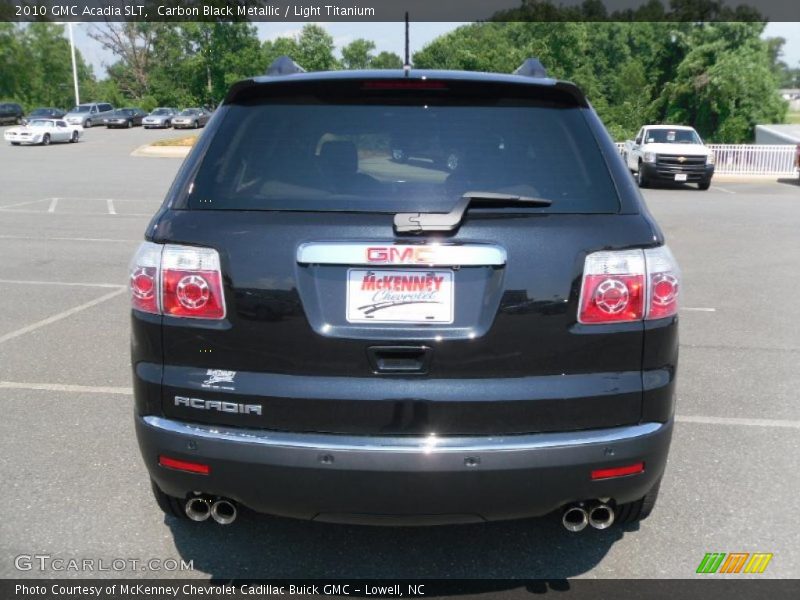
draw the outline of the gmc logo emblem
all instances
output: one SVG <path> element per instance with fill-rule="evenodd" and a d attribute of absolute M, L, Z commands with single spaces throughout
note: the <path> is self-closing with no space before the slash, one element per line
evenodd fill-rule
<path fill-rule="evenodd" d="M 395 264 L 431 264 L 435 262 L 435 253 L 432 249 L 424 247 L 407 247 L 382 246 L 378 247 L 368 247 L 366 250 L 366 258 L 368 263 Z"/>

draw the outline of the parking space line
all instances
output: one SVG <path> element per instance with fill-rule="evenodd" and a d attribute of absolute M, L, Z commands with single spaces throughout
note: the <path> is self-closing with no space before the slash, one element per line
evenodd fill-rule
<path fill-rule="evenodd" d="M 112 215 L 117 215 L 116 211 L 114 207 L 113 200 L 109 198 L 105 201 L 107 202 L 108 213 Z"/>
<path fill-rule="evenodd" d="M 59 198 L 52 198 L 51 202 L 48 208 L 48 213 L 54 213 L 58 202 Z"/>
<path fill-rule="evenodd" d="M 0 344 L 34 331 L 48 325 L 64 319 L 77 313 L 102 303 L 126 292 L 126 288 L 121 288 L 93 300 L 56 314 L 4 335 L 0 336 Z"/>
<path fill-rule="evenodd" d="M 46 199 L 41 199 L 21 202 L 12 204 L 4 205 L 0 206 L 0 210 L 4 210 L 15 207 L 24 206 L 40 203 L 51 199 L 44 198 Z"/>
<path fill-rule="evenodd" d="M 32 280 L 20 280 L 0 279 L 0 284 L 42 285 L 68 286 L 85 287 L 93 287 L 119 289 L 127 287 L 121 284 L 99 283 L 67 282 Z"/>
<path fill-rule="evenodd" d="M 119 395 L 132 395 L 133 391 L 131 387 L 91 386 L 63 384 L 33 383 L 28 383 L 5 381 L 0 381 L 0 389 L 34 390 L 64 392 L 91 393 L 116 394 Z"/>
<path fill-rule="evenodd" d="M 712 191 L 713 190 L 722 191 L 722 192 L 735 195 L 737 193 L 736 192 L 717 186 L 711 186 Z"/>
<path fill-rule="evenodd" d="M 82 212 L 70 212 L 54 213 L 57 214 L 67 216 L 107 216 L 107 213 L 99 212 L 88 212 L 84 211 Z M 126 213 L 116 214 L 120 217 L 152 217 L 155 212 L 155 210 L 151 213 Z M 3 212 L 19 214 L 43 214 L 42 211 L 27 210 L 23 209 L 24 210 L 3 210 Z"/>
<path fill-rule="evenodd" d="M 716 308 L 706 307 L 684 307 L 679 310 L 683 311 L 706 312 L 716 312 Z"/>
<path fill-rule="evenodd" d="M 0 234 L 0 239 L 18 240 L 37 241 L 64 241 L 87 242 L 120 243 L 138 243 L 142 241 L 141 239 L 123 239 L 101 238 L 66 237 L 47 237 L 25 236 L 4 235 Z"/>
<path fill-rule="evenodd" d="M 796 420 L 763 419 L 751 418 L 717 417 L 690 415 L 677 415 L 675 418 L 676 422 L 718 425 L 757 427 L 771 427 L 800 429 L 800 421 Z"/>

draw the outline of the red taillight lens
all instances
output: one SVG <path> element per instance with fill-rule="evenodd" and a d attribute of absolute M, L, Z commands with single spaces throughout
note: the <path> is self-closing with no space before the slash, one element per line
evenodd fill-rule
<path fill-rule="evenodd" d="M 159 458 L 159 465 L 168 468 L 200 474 L 208 475 L 210 472 L 210 467 L 205 464 L 181 460 L 168 457 L 161 455 Z"/>
<path fill-rule="evenodd" d="M 589 254 L 586 258 L 579 305 L 578 322 L 586 324 L 596 324 L 638 321 L 645 319 L 656 319 L 675 315 L 678 309 L 678 302 L 680 273 L 674 258 L 665 245 L 657 248 L 642 250 L 606 251 Z"/>
<path fill-rule="evenodd" d="M 132 305 L 134 309 L 150 313 L 202 319 L 223 319 L 226 313 L 219 256 L 216 250 L 208 248 L 173 245 L 160 245 L 145 241 L 137 251 L 132 262 L 130 272 L 130 284 Z"/>
<path fill-rule="evenodd" d="M 584 295 L 580 318 L 582 323 L 595 323 L 641 320 L 643 312 L 643 297 L 644 277 L 640 275 L 618 275 L 614 276 L 602 275 L 589 275 L 584 278 L 584 286 L 587 291 Z"/>
<path fill-rule="evenodd" d="M 644 258 L 641 250 L 627 250 L 614 252 L 607 251 L 590 254 L 586 257 L 578 318 L 579 322 L 592 324 L 621 322 L 641 320 L 644 313 L 645 281 Z"/>
<path fill-rule="evenodd" d="M 222 286 L 220 273 L 216 271 L 197 271 L 171 270 L 165 269 L 163 275 L 163 308 L 164 314 L 182 317 L 220 319 L 224 317 L 225 311 L 222 301 Z"/>
<path fill-rule="evenodd" d="M 644 462 L 640 462 L 620 467 L 609 468 L 593 470 L 591 473 L 591 479 L 594 480 L 605 479 L 630 475 L 639 474 L 644 472 Z"/>

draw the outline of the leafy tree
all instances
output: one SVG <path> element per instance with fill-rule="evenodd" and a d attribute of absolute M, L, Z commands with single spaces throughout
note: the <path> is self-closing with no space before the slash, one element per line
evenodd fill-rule
<path fill-rule="evenodd" d="M 338 65 L 333 53 L 335 45 L 332 37 L 322 26 L 310 24 L 304 26 L 297 40 L 297 54 L 294 58 L 302 67 L 308 71 L 334 70 Z"/>
<path fill-rule="evenodd" d="M 372 59 L 369 66 L 374 69 L 400 69 L 403 65 L 403 61 L 400 56 L 395 53 L 383 51 Z"/>
<path fill-rule="evenodd" d="M 526 0 L 514 14 L 544 15 L 556 22 L 489 22 L 466 25 L 436 39 L 414 55 L 414 65 L 419 67 L 511 72 L 529 56 L 538 56 L 553 77 L 575 81 L 585 92 L 615 139 L 630 137 L 643 123 L 672 121 L 693 125 L 711 141 L 745 141 L 751 139 L 754 125 L 760 122 L 782 122 L 786 105 L 777 95 L 778 78 L 781 72 L 775 65 L 778 55 L 775 44 L 761 40 L 764 23 L 605 22 L 597 4 L 588 2 L 577 8 L 555 9 L 551 4 L 537 0 Z M 598 22 L 567 22 L 558 19 L 575 18 L 574 10 L 587 11 Z M 721 10 L 717 3 L 711 2 L 700 7 L 705 13 L 715 15 Z M 642 8 L 652 15 L 663 9 L 659 2 L 652 2 Z M 693 7 L 692 2 L 673 2 L 674 10 L 686 11 Z"/>
<path fill-rule="evenodd" d="M 352 42 L 341 49 L 342 59 L 341 63 L 344 69 L 365 69 L 369 67 L 374 59 L 373 51 L 376 47 L 374 42 L 364 39 L 357 39 Z"/>

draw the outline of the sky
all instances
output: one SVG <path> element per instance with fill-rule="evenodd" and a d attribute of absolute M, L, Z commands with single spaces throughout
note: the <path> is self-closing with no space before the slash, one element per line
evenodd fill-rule
<path fill-rule="evenodd" d="M 322 26 L 333 36 L 338 52 L 341 47 L 358 38 L 364 38 L 374 41 L 378 52 L 385 51 L 393 52 L 402 57 L 404 53 L 404 25 L 398 22 L 382 23 L 354 22 L 326 22 L 317 24 Z M 106 66 L 114 62 L 114 57 L 86 34 L 92 24 L 77 24 L 74 31 L 76 46 L 85 58 L 94 68 L 95 75 L 102 77 L 105 73 Z M 800 22 L 768 23 L 764 36 L 769 37 L 782 37 L 786 39 L 783 61 L 793 67 L 800 66 Z M 465 23 L 451 22 L 412 22 L 410 29 L 410 45 L 412 54 L 440 35 L 456 28 Z M 264 22 L 256 24 L 261 39 L 271 39 L 297 35 L 307 22 Z"/>

